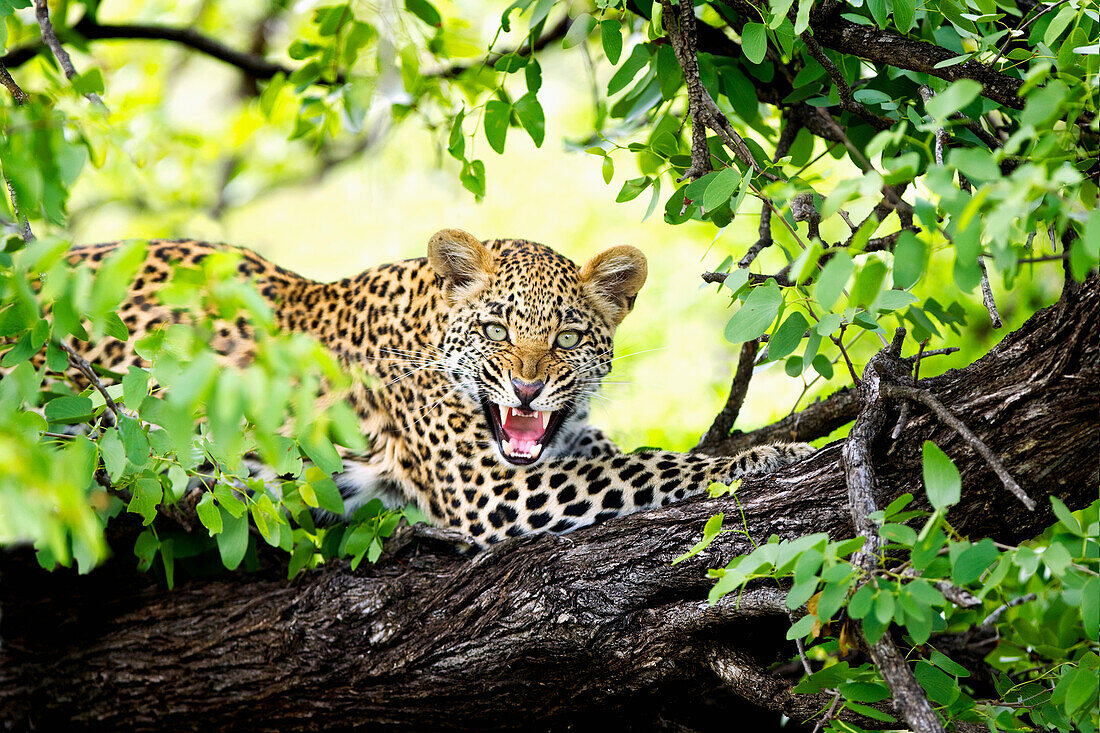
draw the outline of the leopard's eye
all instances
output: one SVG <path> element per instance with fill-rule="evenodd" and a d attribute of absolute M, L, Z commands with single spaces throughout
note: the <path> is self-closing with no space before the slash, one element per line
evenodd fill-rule
<path fill-rule="evenodd" d="M 491 323 L 484 326 L 484 334 L 491 340 L 496 341 L 504 341 L 507 337 L 507 330 L 503 325 Z"/>
<path fill-rule="evenodd" d="M 567 330 L 559 333 L 556 338 L 555 343 L 559 348 L 566 349 L 570 349 L 576 346 L 580 339 L 581 335 L 579 332 L 571 330 Z"/>

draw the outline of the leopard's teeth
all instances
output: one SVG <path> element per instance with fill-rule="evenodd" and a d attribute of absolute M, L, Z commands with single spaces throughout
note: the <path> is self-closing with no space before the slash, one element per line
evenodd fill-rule
<path fill-rule="evenodd" d="M 502 441 L 502 447 L 505 453 L 510 455 L 513 451 L 513 445 L 511 441 L 507 439 Z"/>
<path fill-rule="evenodd" d="M 530 458 L 537 458 L 541 453 L 542 447 L 542 443 L 536 443 L 533 447 L 530 454 Z"/>

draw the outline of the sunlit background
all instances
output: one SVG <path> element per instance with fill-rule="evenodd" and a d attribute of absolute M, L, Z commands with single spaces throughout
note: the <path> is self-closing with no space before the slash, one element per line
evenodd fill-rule
<path fill-rule="evenodd" d="M 440 149 L 440 136 L 415 118 L 397 126 L 363 131 L 364 152 L 343 162 L 331 161 L 320 175 L 302 174 L 316 168 L 313 151 L 300 141 L 287 143 L 291 123 L 271 130 L 256 98 L 241 106 L 241 76 L 229 66 L 165 44 L 97 43 L 82 64 L 103 60 L 118 70 L 108 76 L 106 100 L 112 111 L 112 128 L 105 133 L 103 166 L 81 177 L 70 205 L 72 236 L 80 243 L 131 237 L 193 237 L 248 246 L 282 266 L 316 279 L 338 279 L 386 261 L 423 255 L 428 237 L 442 227 L 462 228 L 482 238 L 521 237 L 551 245 L 579 263 L 606 247 L 623 243 L 638 246 L 650 257 L 650 278 L 619 333 L 616 366 L 594 408 L 596 423 L 608 429 L 622 447 L 652 446 L 685 449 L 695 444 L 723 403 L 739 348 L 725 341 L 721 331 L 730 314 L 728 297 L 702 285 L 699 273 L 717 266 L 729 254 L 738 259 L 757 236 L 758 217 L 741 215 L 721 233 L 709 224 L 666 225 L 661 217 L 668 186 L 648 219 L 649 192 L 626 204 L 614 203 L 623 180 L 637 176 L 632 155 L 621 156 L 611 185 L 603 183 L 600 157 L 587 154 L 576 143 L 592 132 L 592 73 L 605 82 L 606 69 L 592 68 L 578 50 L 549 50 L 543 58 L 546 141 L 538 150 L 522 130 L 510 129 L 505 155 L 495 155 L 480 135 L 473 142 L 487 169 L 487 194 L 479 204 L 459 183 L 456 164 Z M 106 1 L 99 19 L 185 24 L 195 19 L 217 28 L 224 43 L 247 48 L 247 31 L 264 7 L 260 2 L 218 3 L 216 11 L 196 3 L 130 3 Z M 750 429 L 782 417 L 800 404 L 851 380 L 841 367 L 829 385 L 812 372 L 792 380 L 777 363 L 759 370 L 736 427 Z M 485 49 L 504 5 L 500 3 L 465 3 L 458 13 L 484 19 L 484 27 L 463 30 L 473 60 Z M 963 353 L 926 367 L 926 374 L 967 363 L 1000 337 L 986 329 Z M 787 261 L 776 246 L 755 261 L 754 272 L 773 272 Z M 223 185 L 242 156 L 268 175 L 263 179 L 240 176 Z M 1001 302 L 1007 329 L 1015 326 L 1017 309 L 1010 298 Z M 226 37 L 227 13 L 239 10 L 241 32 Z M 813 170 L 826 182 L 836 161 L 827 156 Z M 855 357 L 865 360 L 878 341 L 867 335 Z M 979 297 L 966 304 L 974 319 L 983 317 Z M 1049 291 L 1028 291 L 1031 300 L 1048 300 L 1057 283 Z M 293 34 L 295 28 L 268 29 L 272 36 Z"/>

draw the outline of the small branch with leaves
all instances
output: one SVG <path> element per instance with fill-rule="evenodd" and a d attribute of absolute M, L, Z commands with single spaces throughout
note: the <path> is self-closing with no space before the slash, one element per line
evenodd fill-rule
<path fill-rule="evenodd" d="M 34 0 L 35 13 L 43 41 L 51 51 L 66 77 L 71 82 L 79 76 L 68 53 L 64 48 L 57 36 L 49 16 L 47 0 Z M 106 107 L 99 95 L 92 91 L 86 91 L 83 96 L 94 105 L 105 111 Z"/>

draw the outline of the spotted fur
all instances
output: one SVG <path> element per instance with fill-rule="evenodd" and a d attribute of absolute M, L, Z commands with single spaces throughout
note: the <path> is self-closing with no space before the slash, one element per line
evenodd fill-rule
<path fill-rule="evenodd" d="M 253 280 L 273 308 L 280 328 L 315 335 L 347 366 L 361 368 L 371 379 L 357 380 L 347 396 L 371 445 L 364 455 L 345 456 L 345 470 L 337 479 L 349 513 L 376 495 L 395 502 L 414 501 L 436 524 L 460 529 L 481 544 L 531 532 L 562 533 L 621 514 L 665 504 L 705 489 L 711 483 L 774 470 L 812 452 L 806 444 L 768 444 L 727 459 L 658 451 L 625 454 L 588 422 L 590 397 L 611 368 L 613 335 L 646 278 L 645 257 L 633 247 L 616 247 L 598 255 L 581 267 L 543 245 L 521 240 L 479 241 L 459 230 L 443 230 L 431 239 L 428 258 L 384 264 L 335 283 L 317 283 L 280 268 L 241 248 L 240 274 Z M 155 297 L 174 264 L 195 265 L 211 252 L 228 248 L 192 241 L 152 241 L 146 260 L 118 313 L 132 333 L 129 343 L 109 339 L 83 347 L 85 357 L 117 372 L 143 362 L 133 349 L 133 341 L 174 316 Z M 499 423 L 510 406 L 558 421 L 533 460 L 503 450 Z M 246 363 L 253 355 L 253 337 L 247 322 L 221 324 L 213 346 L 231 362 Z M 71 259 L 94 265 L 118 245 L 108 244 L 73 249 Z M 563 330 L 580 334 L 573 346 L 571 336 L 557 340 Z"/>

